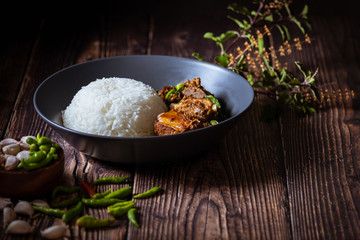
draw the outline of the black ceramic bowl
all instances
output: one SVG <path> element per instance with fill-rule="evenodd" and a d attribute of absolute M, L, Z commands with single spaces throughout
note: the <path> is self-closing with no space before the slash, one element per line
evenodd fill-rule
<path fill-rule="evenodd" d="M 222 139 L 234 125 L 243 112 L 251 105 L 254 95 L 253 89 L 244 78 L 224 68 L 211 64 L 190 59 L 177 57 L 149 55 L 136 55 L 134 56 L 123 56 L 94 60 L 68 67 L 48 77 L 36 90 L 33 101 L 37 113 L 61 135 L 64 139 L 78 150 L 95 158 L 106 161 L 129 164 L 149 163 L 155 161 L 170 161 L 176 156 L 186 159 L 208 148 L 209 144 Z M 175 85 L 188 79 L 200 77 L 202 85 L 219 99 L 228 118 L 216 125 L 204 128 L 169 136 L 129 137 L 112 137 L 93 135 L 66 128 L 62 124 L 61 113 L 70 103 L 75 94 L 84 86 L 91 82 L 104 77 L 116 77 L 131 78 L 145 83 L 156 89 L 161 89 L 166 85 Z"/>

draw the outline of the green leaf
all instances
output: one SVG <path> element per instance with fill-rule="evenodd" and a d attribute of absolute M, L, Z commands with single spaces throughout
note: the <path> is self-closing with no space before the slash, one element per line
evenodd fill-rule
<path fill-rule="evenodd" d="M 276 24 L 276 26 L 281 34 L 283 40 L 289 40 L 290 38 L 290 34 L 288 28 L 284 25 L 282 25 Z"/>
<path fill-rule="evenodd" d="M 244 15 L 249 15 L 250 13 L 247 7 L 239 4 L 237 3 L 231 3 L 233 4 L 229 4 L 227 8 L 232 11 L 239 14 Z"/>
<path fill-rule="evenodd" d="M 268 15 L 264 18 L 265 20 L 266 21 L 273 22 L 273 16 L 272 15 Z"/>
<path fill-rule="evenodd" d="M 219 41 L 222 43 L 229 39 L 229 38 L 236 37 L 238 34 L 238 32 L 233 30 L 230 30 L 225 33 L 222 33 L 219 37 Z"/>
<path fill-rule="evenodd" d="M 245 27 L 243 23 L 239 20 L 231 16 L 228 16 L 228 18 L 232 20 L 237 24 L 240 29 L 245 29 Z"/>
<path fill-rule="evenodd" d="M 203 37 L 207 39 L 215 40 L 215 37 L 213 33 L 211 32 L 206 32 Z"/>
<path fill-rule="evenodd" d="M 308 10 L 308 8 L 309 10 L 308 5 L 305 4 L 305 5 L 301 13 L 302 17 L 305 19 L 307 19 Z"/>
<path fill-rule="evenodd" d="M 220 65 L 223 67 L 227 67 L 229 62 L 229 59 L 227 55 L 225 54 L 226 55 L 217 56 L 215 57 L 215 61 Z"/>
<path fill-rule="evenodd" d="M 306 32 L 304 28 L 301 24 L 301 22 L 294 17 L 290 18 L 290 20 L 296 24 L 303 34 L 307 33 Z"/>
<path fill-rule="evenodd" d="M 260 55 L 262 55 L 264 46 L 264 42 L 263 38 L 258 38 L 258 50 Z"/>
<path fill-rule="evenodd" d="M 196 58 L 196 59 L 200 61 L 204 61 L 204 58 L 201 57 L 199 53 L 195 52 L 191 54 L 193 55 L 192 56 Z"/>

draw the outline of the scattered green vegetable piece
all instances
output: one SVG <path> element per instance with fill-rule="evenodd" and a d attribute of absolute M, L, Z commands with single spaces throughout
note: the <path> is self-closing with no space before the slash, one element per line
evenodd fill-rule
<path fill-rule="evenodd" d="M 68 223 L 74 219 L 82 213 L 84 206 L 83 202 L 80 201 L 75 207 L 68 210 L 63 214 L 62 219 L 63 222 Z"/>
<path fill-rule="evenodd" d="M 133 202 L 127 205 L 119 207 L 109 208 L 108 209 L 108 213 L 113 216 L 115 217 L 119 217 L 122 216 L 127 213 L 130 209 L 134 207 L 135 203 Z"/>
<path fill-rule="evenodd" d="M 53 158 L 53 154 L 49 153 L 50 154 L 47 154 L 46 158 L 41 160 L 40 162 L 34 163 L 26 163 L 26 160 L 22 159 L 21 161 L 22 167 L 29 171 L 44 167 L 49 164 L 52 160 Z"/>
<path fill-rule="evenodd" d="M 138 194 L 132 197 L 135 199 L 142 198 L 147 198 L 152 196 L 159 192 L 161 189 L 161 187 L 157 186 L 155 187 L 154 187 L 143 193 Z"/>
<path fill-rule="evenodd" d="M 132 187 L 130 186 L 128 187 L 126 187 L 122 188 L 110 193 L 104 197 L 105 199 L 108 198 L 116 198 L 120 199 L 125 198 L 130 195 L 131 195 L 132 191 Z"/>
<path fill-rule="evenodd" d="M 97 193 L 93 196 L 95 199 L 99 199 L 103 198 L 110 193 L 111 193 L 111 189 L 109 189 L 101 193 Z"/>
<path fill-rule="evenodd" d="M 176 91 L 180 91 L 184 86 L 184 83 L 180 83 L 175 86 Z"/>
<path fill-rule="evenodd" d="M 28 137 L 26 140 L 26 142 L 30 145 L 34 144 L 37 145 L 37 141 L 33 138 L 32 137 Z"/>
<path fill-rule="evenodd" d="M 24 160 L 26 164 L 33 163 L 37 163 L 46 158 L 47 154 L 46 152 L 39 150 L 41 151 L 36 151 L 34 154 L 29 157 L 30 158 L 24 159 Z"/>
<path fill-rule="evenodd" d="M 52 142 L 50 138 L 44 136 L 40 136 L 42 137 L 38 138 L 38 145 L 52 144 Z"/>
<path fill-rule="evenodd" d="M 210 99 L 211 102 L 216 105 L 217 109 L 221 109 L 221 106 L 219 100 L 218 102 L 218 98 L 217 100 L 213 95 L 207 95 L 204 97 Z"/>
<path fill-rule="evenodd" d="M 32 155 L 32 153 L 39 150 L 39 146 L 36 144 L 31 144 L 30 147 L 29 151 L 30 149 L 30 155 Z"/>
<path fill-rule="evenodd" d="M 79 197 L 75 197 L 73 198 L 67 199 L 60 202 L 54 203 L 51 204 L 51 205 L 56 208 L 63 208 L 76 204 L 80 201 L 80 198 Z"/>
<path fill-rule="evenodd" d="M 165 99 L 168 100 L 169 100 L 170 97 L 175 93 L 175 89 L 172 89 L 169 91 L 168 92 L 165 96 Z"/>
<path fill-rule="evenodd" d="M 210 124 L 213 125 L 219 124 L 218 123 L 218 121 L 216 120 L 210 120 Z"/>
<path fill-rule="evenodd" d="M 135 202 L 133 201 L 126 201 L 122 202 L 116 203 L 108 207 L 108 211 L 110 209 L 121 207 L 123 207 L 130 204 L 135 204 Z"/>
<path fill-rule="evenodd" d="M 115 222 L 115 218 L 105 219 L 98 219 L 94 217 L 90 216 L 82 216 L 84 217 L 80 217 L 76 222 L 76 226 L 77 224 L 79 227 L 88 228 L 92 228 L 90 229 L 96 228 L 107 227 L 114 223 Z"/>
<path fill-rule="evenodd" d="M 110 198 L 90 199 L 83 198 L 82 201 L 86 206 L 91 207 L 107 207 L 114 204 L 125 201 L 123 200 L 118 199 L 114 198 Z"/>
<path fill-rule="evenodd" d="M 44 151 L 46 153 L 50 152 L 51 144 L 43 144 L 45 145 L 40 145 L 39 148 L 40 151 Z"/>
<path fill-rule="evenodd" d="M 127 177 L 102 177 L 104 178 L 100 178 L 96 180 L 92 183 L 93 185 L 106 184 L 118 184 L 123 183 L 129 178 Z"/>
<path fill-rule="evenodd" d="M 59 185 L 53 189 L 52 194 L 52 198 L 54 199 L 58 193 L 62 193 L 71 194 L 76 192 L 80 190 L 80 187 L 78 186 L 71 186 Z"/>
<path fill-rule="evenodd" d="M 65 212 L 66 211 L 64 211 L 60 209 L 46 207 L 38 206 L 32 206 L 35 211 L 43 213 L 47 215 L 56 217 L 61 218 L 62 218 L 62 217 Z"/>
<path fill-rule="evenodd" d="M 136 217 L 137 211 L 137 209 L 136 208 L 132 208 L 127 212 L 127 216 L 129 220 L 134 226 L 139 227 L 139 224 Z"/>

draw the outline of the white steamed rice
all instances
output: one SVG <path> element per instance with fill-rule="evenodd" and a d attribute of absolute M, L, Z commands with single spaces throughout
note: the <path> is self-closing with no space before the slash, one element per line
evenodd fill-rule
<path fill-rule="evenodd" d="M 62 113 L 63 123 L 65 127 L 79 131 L 92 134 L 108 136 L 135 137 L 139 137 L 153 135 L 153 128 L 157 115 L 168 110 L 166 105 L 153 88 L 139 81 L 133 79 L 123 78 L 113 78 L 106 78 L 98 79 L 83 87 L 78 91 L 67 108 Z"/>

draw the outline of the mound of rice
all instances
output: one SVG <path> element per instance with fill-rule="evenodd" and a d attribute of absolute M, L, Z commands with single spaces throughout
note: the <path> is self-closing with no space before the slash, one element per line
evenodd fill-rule
<path fill-rule="evenodd" d="M 106 78 L 98 79 L 83 87 L 78 91 L 67 108 L 62 113 L 63 123 L 65 127 L 79 131 L 92 134 L 108 136 L 135 137 L 140 137 L 153 135 L 153 126 L 156 119 L 157 115 L 167 110 L 166 105 L 153 88 L 139 81 L 127 78 L 117 78 Z"/>

